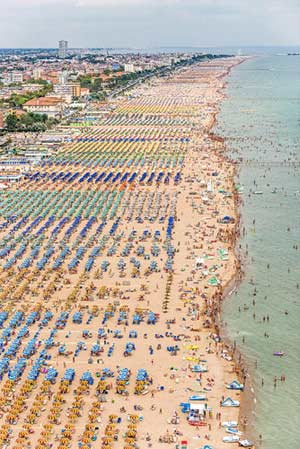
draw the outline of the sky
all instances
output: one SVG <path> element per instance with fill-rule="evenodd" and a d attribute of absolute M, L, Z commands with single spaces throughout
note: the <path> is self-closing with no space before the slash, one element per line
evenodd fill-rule
<path fill-rule="evenodd" d="M 99 47 L 148 48 L 162 46 L 191 46 L 195 47 L 228 46 L 257 46 L 300 45 L 300 0 L 0 0 L 0 47 L 57 47 L 58 40 L 69 40 L 69 47 Z"/>

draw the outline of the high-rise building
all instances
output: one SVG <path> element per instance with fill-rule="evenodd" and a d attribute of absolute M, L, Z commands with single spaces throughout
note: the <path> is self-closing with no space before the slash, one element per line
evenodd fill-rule
<path fill-rule="evenodd" d="M 66 58 L 66 56 L 68 48 L 68 41 L 62 40 L 60 41 L 59 42 L 59 53 L 58 51 L 59 58 L 63 58 L 62 59 Z"/>
<path fill-rule="evenodd" d="M 59 83 L 62 84 L 66 84 L 68 80 L 68 72 L 64 70 L 65 71 L 60 72 L 58 76 L 59 80 Z"/>
<path fill-rule="evenodd" d="M 37 68 L 33 70 L 32 74 L 32 78 L 36 80 L 41 79 L 42 75 L 42 70 L 39 68 Z"/>
<path fill-rule="evenodd" d="M 56 96 L 63 98 L 70 98 L 71 101 L 71 97 L 78 97 L 82 94 L 81 93 L 80 83 L 66 83 L 64 84 L 57 84 L 55 85 L 53 90 Z"/>

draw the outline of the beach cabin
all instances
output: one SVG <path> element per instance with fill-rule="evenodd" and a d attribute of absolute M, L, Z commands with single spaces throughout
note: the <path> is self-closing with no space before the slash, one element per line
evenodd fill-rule
<path fill-rule="evenodd" d="M 199 403 L 190 403 L 190 408 L 188 416 L 188 423 L 193 426 L 201 426 L 206 425 L 206 417 L 205 417 L 207 410 L 208 412 L 207 404 Z"/>

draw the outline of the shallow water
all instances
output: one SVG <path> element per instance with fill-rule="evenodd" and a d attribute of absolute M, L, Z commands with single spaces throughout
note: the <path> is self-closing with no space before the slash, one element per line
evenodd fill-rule
<path fill-rule="evenodd" d="M 227 149 L 235 160 L 243 159 L 241 163 L 239 177 L 236 181 L 244 186 L 242 212 L 241 230 L 245 227 L 246 235 L 241 239 L 242 252 L 246 254 L 244 279 L 237 291 L 224 303 L 223 318 L 228 333 L 245 356 L 252 378 L 256 403 L 254 411 L 254 423 L 256 435 L 262 435 L 261 447 L 265 449 L 280 449 L 284 447 L 294 447 L 300 436 L 299 382 L 300 364 L 300 154 L 300 57 L 284 56 L 264 56 L 249 60 L 234 69 L 228 79 L 227 99 L 223 102 L 216 132 L 226 137 Z M 287 354 L 283 358 L 273 356 L 274 351 L 283 351 Z M 285 382 L 278 380 L 274 387 L 274 378 L 285 374 Z M 263 194 L 252 194 L 258 190 Z"/>

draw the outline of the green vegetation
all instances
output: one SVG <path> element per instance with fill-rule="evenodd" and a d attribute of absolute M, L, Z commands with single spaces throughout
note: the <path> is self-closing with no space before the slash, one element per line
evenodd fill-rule
<path fill-rule="evenodd" d="M 96 100 L 99 101 L 104 101 L 106 99 L 106 95 L 104 91 L 100 91 L 100 92 L 91 93 L 90 95 L 90 99 L 96 101 Z"/>
<path fill-rule="evenodd" d="M 231 55 L 221 55 L 205 54 L 201 54 L 199 55 L 194 55 L 190 58 L 181 60 L 176 62 L 174 65 L 174 67 L 178 67 L 182 66 L 191 65 L 198 62 L 204 61 L 208 59 L 209 60 L 223 58 L 233 56 Z"/>
<path fill-rule="evenodd" d="M 93 93 L 97 93 L 101 91 L 102 89 L 102 80 L 99 76 L 95 78 L 89 75 L 84 75 L 79 77 L 80 87 L 90 89 L 90 92 Z"/>
<path fill-rule="evenodd" d="M 33 132 L 40 132 L 45 131 L 59 122 L 56 119 L 50 118 L 45 114 L 27 113 L 22 115 L 18 118 L 14 112 L 13 114 L 9 114 L 6 118 L 6 127 L 7 131 L 12 132 L 18 132 L 22 131 Z"/>
<path fill-rule="evenodd" d="M 21 106 L 28 101 L 34 98 L 38 98 L 44 96 L 53 90 L 53 88 L 52 84 L 45 83 L 47 84 L 44 85 L 43 83 L 43 87 L 37 91 L 24 94 L 12 94 L 8 101 L 9 105 L 13 107 L 19 107 Z"/>
<path fill-rule="evenodd" d="M 127 85 L 127 84 L 140 78 L 143 78 L 152 74 L 154 75 L 156 73 L 163 68 L 157 69 L 158 68 L 151 70 L 145 70 L 137 72 L 130 73 L 126 73 L 118 77 L 112 77 L 108 84 L 109 89 L 113 89 L 117 87 L 123 87 Z"/>
<path fill-rule="evenodd" d="M 51 84 L 47 81 L 42 79 L 33 79 L 33 78 L 29 80 L 28 79 L 27 84 L 39 84 L 45 86 L 47 86 Z"/>

